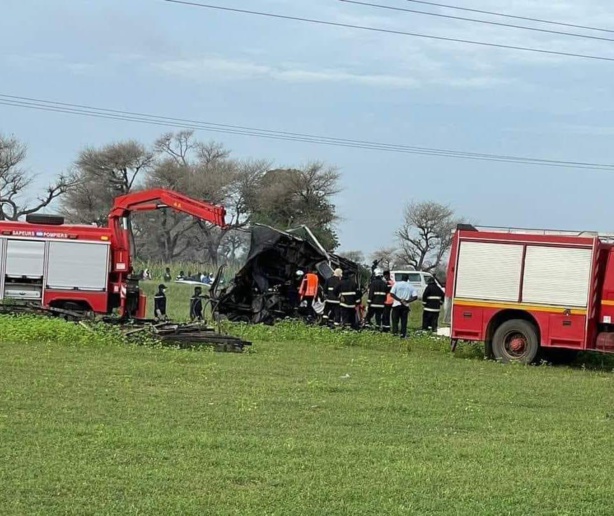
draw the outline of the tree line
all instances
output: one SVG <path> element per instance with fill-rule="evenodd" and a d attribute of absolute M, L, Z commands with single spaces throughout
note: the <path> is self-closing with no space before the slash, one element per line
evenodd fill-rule
<path fill-rule="evenodd" d="M 193 197 L 226 206 L 228 226 L 223 229 L 185 215 L 168 210 L 134 214 L 133 225 L 139 259 L 170 263 L 177 261 L 190 261 L 215 265 L 221 262 L 238 262 L 249 245 L 249 227 L 256 223 L 266 224 L 283 230 L 302 225 L 308 226 L 327 249 L 334 250 L 340 245 L 335 226 L 339 219 L 334 202 L 334 197 L 342 191 L 341 176 L 337 168 L 318 161 L 299 167 L 275 168 L 269 159 L 236 159 L 222 143 L 199 141 L 191 130 L 165 133 L 150 146 L 133 140 L 86 148 L 79 153 L 68 173 L 59 174 L 37 198 L 31 197 L 35 176 L 25 166 L 27 147 L 15 137 L 0 136 L 0 220 L 18 220 L 24 216 L 54 207 L 71 223 L 104 225 L 115 197 L 144 189 L 168 188 Z M 449 206 L 430 201 L 408 204 L 394 246 L 381 249 L 373 255 L 385 268 L 407 266 L 420 270 L 436 271 L 443 266 L 451 242 L 452 230 L 459 221 Z M 360 262 L 365 262 L 363 254 L 351 252 L 344 254 Z"/>

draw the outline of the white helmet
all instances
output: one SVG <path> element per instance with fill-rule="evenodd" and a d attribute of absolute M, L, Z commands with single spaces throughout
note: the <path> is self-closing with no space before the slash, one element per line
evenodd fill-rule
<path fill-rule="evenodd" d="M 374 271 L 374 276 L 377 277 L 383 277 L 383 271 L 381 269 L 377 268 Z"/>
<path fill-rule="evenodd" d="M 300 277 L 304 276 L 304 272 L 301 270 L 297 270 L 296 272 L 296 276 L 299 277 Z"/>

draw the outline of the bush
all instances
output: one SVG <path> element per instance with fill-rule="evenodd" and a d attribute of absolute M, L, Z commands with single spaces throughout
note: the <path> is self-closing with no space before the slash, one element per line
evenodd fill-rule
<path fill-rule="evenodd" d="M 53 343 L 77 345 L 125 345 L 129 341 L 119 328 L 107 324 L 101 323 L 86 327 L 82 325 L 71 323 L 59 318 L 51 318 L 23 315 L 17 316 L 0 316 L 0 342 L 6 342 L 27 344 L 38 343 Z"/>

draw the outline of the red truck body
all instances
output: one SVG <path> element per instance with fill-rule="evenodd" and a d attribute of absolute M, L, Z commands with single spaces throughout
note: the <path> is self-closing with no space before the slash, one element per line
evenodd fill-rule
<path fill-rule="evenodd" d="M 447 309 L 453 341 L 484 341 L 489 355 L 505 360 L 534 361 L 540 350 L 557 349 L 614 352 L 614 248 L 612 236 L 588 232 L 499 229 L 490 228 L 478 229 L 471 226 L 460 226 L 454 234 L 446 285 Z"/>
<path fill-rule="evenodd" d="M 26 222 L 0 222 L 0 302 L 20 300 L 38 304 L 46 308 L 59 308 L 77 311 L 90 311 L 99 314 L 110 314 L 116 312 L 123 317 L 146 318 L 146 298 L 139 288 L 138 279 L 133 274 L 134 252 L 130 216 L 132 212 L 169 209 L 188 214 L 224 228 L 225 209 L 219 206 L 196 200 L 169 190 L 155 189 L 128 194 L 116 199 L 109 215 L 109 225 L 105 228 L 83 225 L 66 225 L 60 217 L 32 215 Z"/>

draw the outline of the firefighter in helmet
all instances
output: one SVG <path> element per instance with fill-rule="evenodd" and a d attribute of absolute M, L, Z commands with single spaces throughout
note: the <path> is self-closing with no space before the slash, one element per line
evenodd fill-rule
<path fill-rule="evenodd" d="M 339 326 L 340 322 L 340 302 L 338 297 L 335 293 L 336 288 L 342 280 L 343 274 L 342 268 L 336 268 L 332 277 L 325 281 L 324 290 L 326 301 L 324 317 L 323 316 L 324 322 L 330 325 Z"/>
<path fill-rule="evenodd" d="M 439 316 L 445 295 L 443 291 L 439 286 L 433 277 L 427 277 L 427 286 L 424 291 L 422 299 L 424 308 L 423 309 L 422 329 L 426 331 L 430 329 L 434 332 L 437 332 Z"/>
<path fill-rule="evenodd" d="M 368 307 L 367 324 L 371 325 L 372 318 L 375 317 L 376 328 L 381 331 L 382 327 L 382 322 L 386 298 L 388 294 L 388 287 L 386 282 L 383 278 L 384 274 L 381 269 L 375 269 L 374 274 L 374 278 L 369 288 L 368 301 Z"/>
<path fill-rule="evenodd" d="M 350 326 L 354 329 L 358 329 L 358 309 L 361 301 L 357 282 L 356 282 L 354 273 L 349 273 L 346 278 L 342 279 L 333 292 L 340 301 L 341 323 L 344 326 Z"/>

